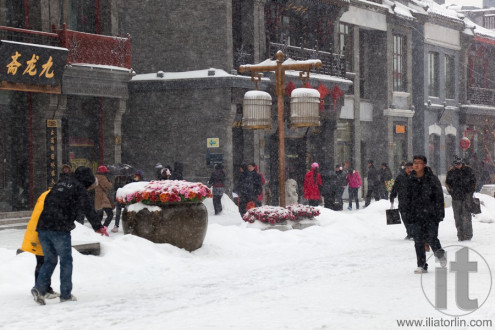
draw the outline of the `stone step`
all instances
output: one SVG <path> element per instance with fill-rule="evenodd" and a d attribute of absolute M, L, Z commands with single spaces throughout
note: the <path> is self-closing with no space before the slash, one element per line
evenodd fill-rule
<path fill-rule="evenodd" d="M 82 254 L 87 255 L 92 255 L 99 256 L 101 252 L 100 246 L 100 242 L 72 242 L 72 247 Z M 23 253 L 24 251 L 20 249 L 17 249 L 17 254 Z"/>
<path fill-rule="evenodd" d="M 0 230 L 15 229 L 26 229 L 27 227 L 27 220 L 25 223 L 21 223 L 5 224 L 1 224 L 1 221 L 0 224 Z"/>
<path fill-rule="evenodd" d="M 30 217 L 20 217 L 12 218 L 14 217 L 10 218 L 1 218 L 0 221 L 0 230 L 9 229 L 26 229 L 28 223 L 30 219 Z"/>
<path fill-rule="evenodd" d="M 26 211 L 22 211 L 4 212 L 0 212 L 0 220 L 12 218 L 23 218 L 30 217 L 32 212 L 33 211 L 27 210 Z"/>

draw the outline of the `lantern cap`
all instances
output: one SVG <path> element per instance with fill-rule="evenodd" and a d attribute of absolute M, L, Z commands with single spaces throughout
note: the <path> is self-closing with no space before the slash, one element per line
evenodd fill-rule
<path fill-rule="evenodd" d="M 292 91 L 291 97 L 313 97 L 320 98 L 320 93 L 318 90 L 309 88 L 297 88 Z"/>
<path fill-rule="evenodd" d="M 270 94 L 264 91 L 255 90 L 251 90 L 251 91 L 246 92 L 244 96 L 244 99 L 261 99 L 272 100 L 272 98 Z"/>

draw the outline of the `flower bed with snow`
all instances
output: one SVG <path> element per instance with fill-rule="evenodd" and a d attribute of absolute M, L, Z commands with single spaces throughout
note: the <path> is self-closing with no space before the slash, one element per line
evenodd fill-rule
<path fill-rule="evenodd" d="M 205 198 L 212 198 L 211 190 L 203 184 L 198 182 L 189 182 L 182 180 L 160 180 L 162 181 L 138 182 L 130 183 L 123 187 L 118 189 L 116 197 L 117 201 L 122 204 L 129 205 L 139 203 L 150 205 L 161 206 L 165 204 L 176 204 L 188 202 L 198 203 L 202 202 Z"/>
<path fill-rule="evenodd" d="M 314 217 L 320 215 L 320 211 L 315 207 L 299 204 L 293 204 L 295 205 L 290 205 L 285 208 L 277 206 L 264 206 L 253 208 L 248 210 L 243 217 L 243 220 L 261 229 L 267 229 L 277 225 L 281 230 L 296 229 L 301 229 L 311 225 L 315 224 Z"/>

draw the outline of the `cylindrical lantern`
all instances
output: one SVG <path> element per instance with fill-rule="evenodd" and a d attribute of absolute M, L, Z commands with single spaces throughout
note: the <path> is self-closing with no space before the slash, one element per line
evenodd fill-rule
<path fill-rule="evenodd" d="M 291 98 L 291 110 L 290 123 L 291 127 L 301 127 L 320 126 L 319 106 L 320 102 L 320 94 L 317 90 L 308 88 L 297 88 L 292 91 Z"/>
<path fill-rule="evenodd" d="M 264 91 L 252 90 L 254 91 L 249 91 L 245 94 L 243 102 L 243 110 L 242 127 L 246 129 L 270 129 L 272 125 L 271 114 L 272 98 L 270 94 Z"/>

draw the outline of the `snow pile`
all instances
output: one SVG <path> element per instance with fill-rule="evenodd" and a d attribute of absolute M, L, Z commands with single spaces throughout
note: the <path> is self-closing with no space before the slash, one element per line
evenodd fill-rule
<path fill-rule="evenodd" d="M 403 225 L 386 226 L 385 211 L 391 204 L 385 200 L 374 202 L 365 209 L 339 212 L 319 207 L 320 215 L 315 218 L 320 225 L 301 230 L 278 231 L 249 228 L 241 218 L 235 204 L 225 194 L 222 199 L 223 212 L 215 217 L 211 198 L 204 201 L 209 213 L 209 226 L 203 247 L 191 253 L 168 244 L 155 244 L 139 237 L 118 233 L 106 238 L 95 233 L 90 227 L 78 225 L 72 233 L 73 241 L 101 242 L 101 256 L 85 256 L 74 250 L 73 293 L 78 298 L 77 302 L 60 303 L 50 299 L 45 307 L 35 304 L 30 294 L 34 281 L 35 257 L 29 253 L 15 254 L 24 234 L 23 230 L 0 230 L 0 328 L 11 330 L 34 328 L 39 329 L 134 329 L 351 329 L 399 329 L 398 320 L 454 319 L 435 310 L 424 296 L 422 281 L 436 278 L 433 271 L 423 275 L 415 275 L 416 261 L 413 242 L 404 240 L 406 233 Z M 439 239 L 444 247 L 464 245 L 479 252 L 490 266 L 495 266 L 495 251 L 492 246 L 495 239 L 495 200 L 491 196 L 476 194 L 482 203 L 482 213 L 473 218 L 474 236 L 472 241 L 458 242 L 451 208 L 446 208 L 446 219 L 440 224 Z M 495 299 L 490 296 L 478 310 L 460 320 L 495 320 Z M 57 265 L 51 285 L 59 290 L 59 269 Z M 477 298 L 477 281 L 470 282 L 470 298 Z M 448 297 L 454 299 L 455 293 L 448 291 Z M 485 274 L 469 273 L 470 278 Z"/>

